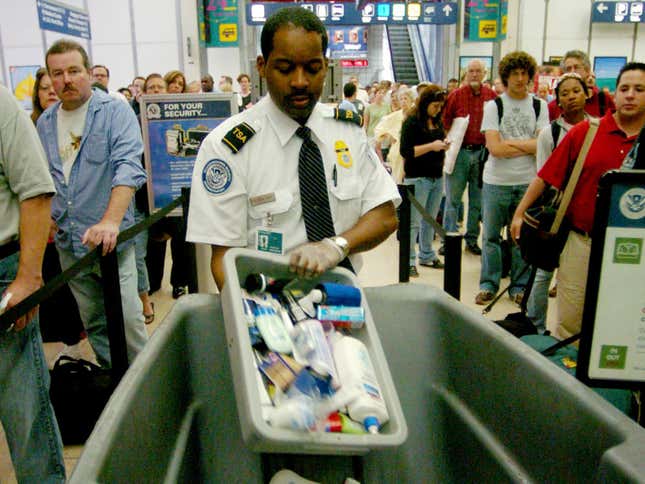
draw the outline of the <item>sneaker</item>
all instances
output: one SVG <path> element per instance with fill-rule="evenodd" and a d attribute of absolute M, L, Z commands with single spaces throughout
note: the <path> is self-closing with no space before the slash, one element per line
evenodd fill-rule
<path fill-rule="evenodd" d="M 493 300 L 494 296 L 494 293 L 490 291 L 482 290 L 484 291 L 481 291 L 476 295 L 475 302 L 478 305 L 485 305 L 489 302 Z"/>
<path fill-rule="evenodd" d="M 466 251 L 479 256 L 483 253 L 480 247 L 475 243 L 473 244 L 467 244 L 466 247 Z"/>
<path fill-rule="evenodd" d="M 182 296 L 186 294 L 187 294 L 187 288 L 184 286 L 176 286 L 178 287 L 173 287 L 172 294 L 173 299 L 177 299 Z"/>
<path fill-rule="evenodd" d="M 409 272 L 409 276 L 412 277 L 419 277 L 419 274 L 417 269 L 416 266 L 410 266 Z"/>
<path fill-rule="evenodd" d="M 445 245 L 441 245 L 439 249 L 438 250 L 438 254 L 444 256 L 445 254 Z"/>
<path fill-rule="evenodd" d="M 521 305 L 522 301 L 524 297 L 524 291 L 521 291 L 511 296 L 509 292 L 509 297 L 511 300 L 512 301 L 518 305 Z"/>
<path fill-rule="evenodd" d="M 438 269 L 444 269 L 444 264 L 438 259 L 436 259 L 430 262 L 420 262 L 421 266 L 433 268 Z"/>

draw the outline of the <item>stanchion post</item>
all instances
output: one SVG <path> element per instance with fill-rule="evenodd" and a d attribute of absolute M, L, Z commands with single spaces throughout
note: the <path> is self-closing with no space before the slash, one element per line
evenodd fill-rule
<path fill-rule="evenodd" d="M 447 232 L 445 238 L 445 256 L 444 279 L 444 290 L 456 299 L 460 299 L 462 260 L 462 243 L 463 235 L 455 232 Z"/>
<path fill-rule="evenodd" d="M 399 282 L 409 282 L 409 276 L 410 266 L 409 262 L 410 252 L 410 247 L 411 205 L 408 196 L 408 189 L 414 190 L 414 186 L 404 185 L 398 185 L 398 189 L 402 200 L 398 208 L 399 218 L 398 234 L 399 236 Z"/>
<path fill-rule="evenodd" d="M 195 244 L 190 242 L 185 241 L 187 248 L 187 260 L 189 276 L 188 285 L 189 293 L 198 293 L 198 284 L 197 269 Z M 187 224 L 189 208 L 190 194 L 190 187 L 181 187 L 182 201 L 182 218 L 183 228 L 182 232 L 185 240 L 187 229 Z"/>
<path fill-rule="evenodd" d="M 128 369 L 128 362 L 124 323 L 119 275 L 117 250 L 116 249 L 103 256 L 99 256 L 99 262 L 103 287 L 104 302 L 108 335 L 109 340 L 112 375 L 118 382 Z M 101 252 L 103 247 L 100 246 L 96 249 Z"/>

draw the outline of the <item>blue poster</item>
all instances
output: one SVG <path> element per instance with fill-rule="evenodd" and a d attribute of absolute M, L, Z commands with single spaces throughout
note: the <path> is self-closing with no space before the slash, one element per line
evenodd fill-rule
<path fill-rule="evenodd" d="M 464 26 L 464 39 L 468 41 L 496 41 L 501 38 L 505 38 L 505 30 L 503 37 L 500 27 L 500 22 L 504 16 L 500 10 L 500 0 L 469 0 L 465 3 Z M 506 26 L 504 23 L 504 30 Z"/>
<path fill-rule="evenodd" d="M 65 5 L 51 0 L 37 0 L 37 8 L 40 28 L 43 30 L 49 30 L 72 36 L 91 39 L 90 21 L 87 11 L 77 8 Z"/>
<path fill-rule="evenodd" d="M 352 27 L 346 26 L 337 26 L 328 30 L 330 57 L 333 59 L 364 59 L 368 57 L 367 45 L 368 35 L 368 31 L 367 27 L 361 26 L 356 26 Z"/>
<path fill-rule="evenodd" d="M 181 195 L 181 187 L 190 187 L 194 163 L 201 144 L 208 134 L 223 121 L 237 112 L 237 100 L 234 94 L 213 94 L 197 93 L 195 94 L 183 94 L 143 96 L 141 112 L 145 149 L 146 166 L 148 174 L 148 194 L 151 213 L 164 207 Z"/>
<path fill-rule="evenodd" d="M 617 77 L 620 70 L 627 62 L 627 58 L 618 56 L 616 57 L 608 57 L 596 56 L 594 59 L 594 72 L 596 75 L 596 86 L 600 89 L 607 87 L 611 92 L 615 91 Z"/>
<path fill-rule="evenodd" d="M 32 111 L 32 95 L 35 82 L 36 73 L 40 66 L 35 65 L 33 66 L 10 66 L 10 76 L 12 93 L 24 109 L 28 111 Z"/>

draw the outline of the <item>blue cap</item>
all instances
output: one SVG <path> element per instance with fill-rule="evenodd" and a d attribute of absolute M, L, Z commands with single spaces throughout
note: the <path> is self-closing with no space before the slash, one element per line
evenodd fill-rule
<path fill-rule="evenodd" d="M 380 425 L 379 421 L 376 417 L 372 416 L 369 416 L 364 419 L 363 423 L 365 428 L 369 433 L 374 434 L 378 433 Z"/>

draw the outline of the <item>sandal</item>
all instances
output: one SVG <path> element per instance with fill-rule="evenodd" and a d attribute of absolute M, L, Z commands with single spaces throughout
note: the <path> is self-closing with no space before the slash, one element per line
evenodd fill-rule
<path fill-rule="evenodd" d="M 151 302 L 151 306 L 153 311 L 151 314 L 143 314 L 145 319 L 144 320 L 146 325 L 148 325 L 154 322 L 155 317 L 154 308 L 154 302 Z"/>

